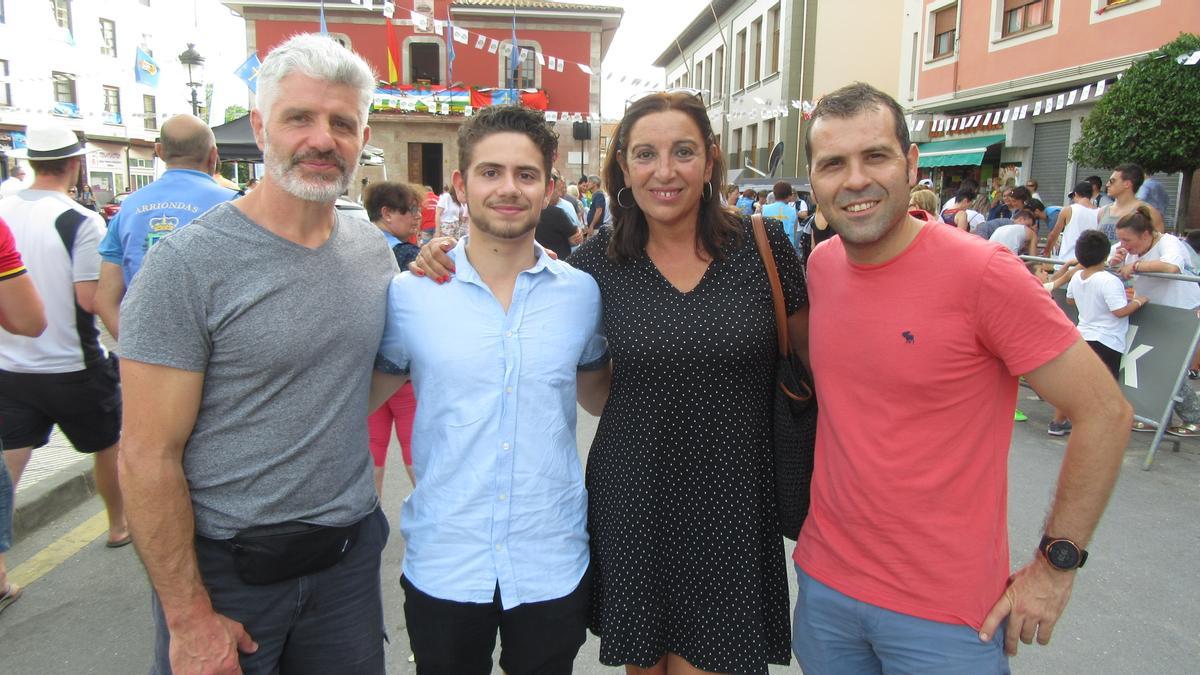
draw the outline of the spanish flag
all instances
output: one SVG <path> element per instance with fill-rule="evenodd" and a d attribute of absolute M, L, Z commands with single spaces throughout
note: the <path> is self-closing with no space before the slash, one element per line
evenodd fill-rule
<path fill-rule="evenodd" d="M 386 39 L 388 70 L 388 84 L 394 84 L 400 81 L 399 65 L 400 61 L 399 55 L 400 53 L 399 46 L 391 19 L 385 18 Z"/>

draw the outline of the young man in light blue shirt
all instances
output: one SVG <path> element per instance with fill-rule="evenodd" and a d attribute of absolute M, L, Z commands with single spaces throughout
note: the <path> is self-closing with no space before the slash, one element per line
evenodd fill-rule
<path fill-rule="evenodd" d="M 585 637 L 589 589 L 585 486 L 575 440 L 577 382 L 584 391 L 608 380 L 609 360 L 602 331 L 599 287 L 590 276 L 548 256 L 533 238 L 541 212 L 555 197 L 550 170 L 558 139 L 539 113 L 514 106 L 496 106 L 477 113 L 459 130 L 459 170 L 453 173 L 454 188 L 470 207 L 470 233 L 449 252 L 458 270 L 448 284 L 436 285 L 406 272 L 394 278 L 389 292 L 388 312 L 371 399 L 374 408 L 411 376 L 419 403 L 414 426 L 413 465 L 417 487 L 402 508 L 401 527 L 406 543 L 402 580 L 411 647 L 420 673 L 490 674 L 497 630 L 501 636 L 500 666 L 511 675 L 568 673 Z"/>

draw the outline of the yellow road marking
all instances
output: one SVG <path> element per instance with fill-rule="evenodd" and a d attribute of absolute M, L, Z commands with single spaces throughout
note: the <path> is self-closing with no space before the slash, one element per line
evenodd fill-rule
<path fill-rule="evenodd" d="M 9 579 L 18 585 L 27 586 L 51 571 L 108 530 L 108 524 L 106 512 L 102 510 L 9 572 Z"/>

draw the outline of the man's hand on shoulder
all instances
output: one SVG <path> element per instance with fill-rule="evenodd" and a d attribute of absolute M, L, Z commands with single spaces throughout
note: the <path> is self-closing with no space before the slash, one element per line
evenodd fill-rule
<path fill-rule="evenodd" d="M 1075 571 L 1067 572 L 1055 569 L 1046 561 L 1041 553 L 1037 553 L 1032 561 L 1015 573 L 1010 579 L 1007 588 L 986 617 L 979 634 L 981 641 L 988 642 L 1007 617 L 1008 621 L 1005 638 L 1005 650 L 1008 655 L 1015 656 L 1018 650 L 1018 639 L 1026 644 L 1032 644 L 1035 637 L 1040 645 L 1049 644 L 1056 621 L 1061 617 L 1070 597 L 1075 577 Z"/>
<path fill-rule="evenodd" d="M 172 671 L 177 675 L 236 675 L 241 673 L 238 652 L 251 654 L 259 648 L 241 624 L 210 609 L 206 612 L 199 612 L 170 625 L 170 660 Z"/>

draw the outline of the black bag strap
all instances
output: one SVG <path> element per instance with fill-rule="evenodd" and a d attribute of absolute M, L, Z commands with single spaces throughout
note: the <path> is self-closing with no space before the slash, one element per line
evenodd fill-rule
<path fill-rule="evenodd" d="M 776 323 L 778 348 L 780 356 L 784 357 L 788 354 L 790 347 L 785 303 L 777 268 L 765 228 L 763 217 L 758 214 L 751 216 L 753 234 L 770 283 Z"/>
<path fill-rule="evenodd" d="M 74 209 L 69 209 L 61 214 L 55 221 L 55 228 L 68 254 L 69 258 L 73 261 L 73 250 L 75 241 L 79 228 L 88 216 Z"/>

